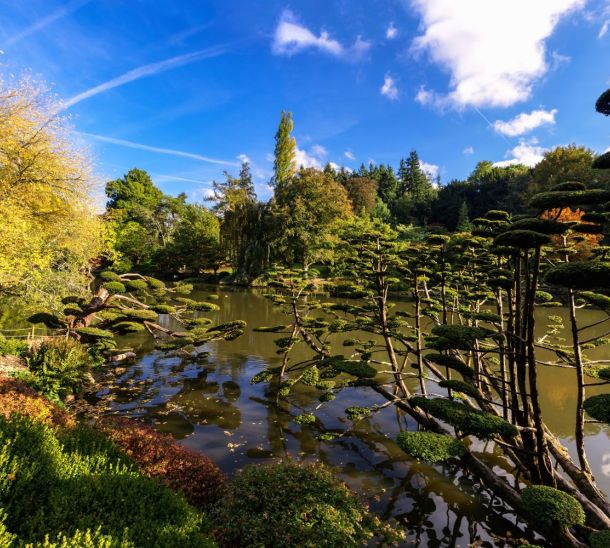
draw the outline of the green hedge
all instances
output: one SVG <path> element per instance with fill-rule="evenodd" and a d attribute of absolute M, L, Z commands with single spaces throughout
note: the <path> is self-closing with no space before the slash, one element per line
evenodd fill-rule
<path fill-rule="evenodd" d="M 142 476 L 125 457 L 106 439 L 84 427 L 60 433 L 43 424 L 13 415 L 9 420 L 0 417 L 0 508 L 4 508 L 6 517 L 4 523 L 8 532 L 17 536 L 20 542 L 41 545 L 47 537 L 53 541 L 59 537 L 58 546 L 80 546 L 79 541 L 68 541 L 76 535 L 106 535 L 119 540 L 107 546 L 124 546 L 123 539 L 138 546 L 163 547 L 183 546 L 188 547 L 215 546 L 206 535 L 209 527 L 204 516 L 189 506 L 183 498 L 156 481 Z M 88 529 L 98 533 L 85 533 Z"/>

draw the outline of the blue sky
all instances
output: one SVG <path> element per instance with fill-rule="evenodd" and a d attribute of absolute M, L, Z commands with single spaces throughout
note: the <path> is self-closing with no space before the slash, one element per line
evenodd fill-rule
<path fill-rule="evenodd" d="M 579 143 L 601 153 L 610 146 L 610 120 L 594 112 L 594 101 L 610 84 L 610 0 L 305 0 L 289 2 L 276 0 L 223 0 L 162 2 L 158 0 L 4 0 L 0 6 L 0 61 L 4 73 L 18 74 L 25 69 L 54 87 L 81 141 L 91 147 L 100 180 L 116 178 L 135 166 L 148 170 L 165 193 L 187 192 L 191 200 L 201 200 L 225 169 L 236 173 L 242 157 L 251 160 L 260 198 L 268 199 L 274 135 L 282 108 L 293 112 L 300 163 L 320 166 L 329 161 L 352 169 L 370 161 L 395 164 L 415 148 L 431 173 L 439 173 L 443 182 L 467 176 L 478 161 L 537 163 L 545 150 L 561 144 Z"/>

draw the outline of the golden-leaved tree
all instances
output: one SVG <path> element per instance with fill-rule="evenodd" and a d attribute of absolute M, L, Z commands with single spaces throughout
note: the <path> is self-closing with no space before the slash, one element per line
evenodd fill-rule
<path fill-rule="evenodd" d="M 102 227 L 94 210 L 92 200 L 92 180 L 86 155 L 72 144 L 65 119 L 58 115 L 58 102 L 39 84 L 27 78 L 13 81 L 0 80 L 0 298 L 11 296 L 25 297 L 39 303 L 51 303 L 67 292 L 83 289 L 86 283 L 90 260 L 99 253 Z"/>

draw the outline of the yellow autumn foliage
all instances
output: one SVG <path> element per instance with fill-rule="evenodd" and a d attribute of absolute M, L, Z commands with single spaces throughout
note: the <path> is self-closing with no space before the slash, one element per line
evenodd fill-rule
<path fill-rule="evenodd" d="M 34 301 L 51 303 L 66 292 L 77 291 L 85 287 L 90 261 L 99 251 L 101 226 L 92 204 L 92 180 L 86 155 L 72 144 L 65 119 L 58 115 L 58 103 L 39 85 L 28 79 L 12 82 L 0 80 L 0 298 L 7 295 L 26 296 Z"/>

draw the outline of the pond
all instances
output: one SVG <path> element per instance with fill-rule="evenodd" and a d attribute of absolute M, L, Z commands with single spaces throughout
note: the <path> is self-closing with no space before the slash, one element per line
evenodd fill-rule
<path fill-rule="evenodd" d="M 409 544 L 425 546 L 509 546 L 511 538 L 532 538 L 511 513 L 457 465 L 429 466 L 405 456 L 393 440 L 400 431 L 416 428 L 412 420 L 390 406 L 354 424 L 343 413 L 348 406 L 370 406 L 384 403 L 380 396 L 366 387 L 343 389 L 334 401 L 326 403 L 315 412 L 316 424 L 299 425 L 293 419 L 298 414 L 315 410 L 319 405 L 319 390 L 302 386 L 278 407 L 262 384 L 250 384 L 250 378 L 269 366 L 280 365 L 281 359 L 272 340 L 279 335 L 254 332 L 251 328 L 289 323 L 290 319 L 259 291 L 227 287 L 199 287 L 192 297 L 202 301 L 212 293 L 218 295 L 221 311 L 204 314 L 218 323 L 242 318 L 248 325 L 245 335 L 232 342 L 213 342 L 205 345 L 206 356 L 197 360 L 173 356 L 154 349 L 149 339 L 141 334 L 123 337 L 120 345 L 134 348 L 138 356 L 136 364 L 117 369 L 117 374 L 97 393 L 97 405 L 106 412 L 138 417 L 171 434 L 184 445 L 207 454 L 229 475 L 246 465 L 286 458 L 307 461 L 320 461 L 333 467 L 340 477 L 368 501 L 372 510 L 406 530 Z M 573 452 L 570 434 L 573 430 L 576 398 L 574 371 L 544 366 L 539 372 L 544 420 Z M 606 493 L 610 493 L 610 446 L 607 429 L 590 423 L 587 427 L 586 447 L 596 480 Z M 499 474 L 510 474 L 507 464 L 491 445 L 478 448 L 494 463 Z M 561 308 L 539 309 L 537 321 L 541 330 L 549 314 L 562 316 L 568 325 L 567 311 Z M 320 441 L 317 436 L 326 431 L 342 431 L 344 435 L 332 441 Z M 591 323 L 602 317 L 597 311 L 586 310 L 581 313 L 584 322 Z M 307 349 L 297 347 L 294 360 L 310 356 Z M 604 387 L 592 387 L 588 394 L 601 393 Z M 397 307 L 408 308 L 410 303 L 398 303 Z"/>

